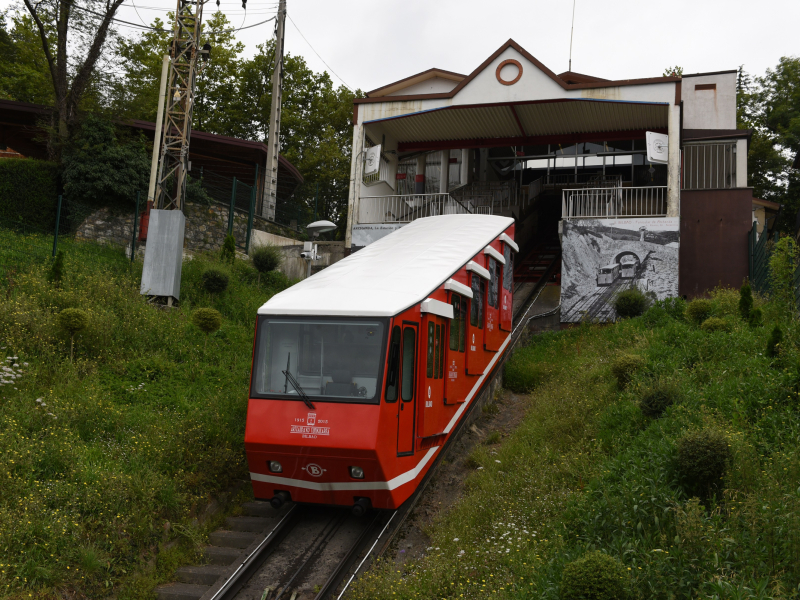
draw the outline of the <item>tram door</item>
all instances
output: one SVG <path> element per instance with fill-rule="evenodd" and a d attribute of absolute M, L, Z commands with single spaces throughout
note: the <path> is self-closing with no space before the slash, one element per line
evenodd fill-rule
<path fill-rule="evenodd" d="M 507 243 L 503 243 L 505 262 L 502 268 L 502 285 L 500 288 L 500 306 L 500 328 L 505 331 L 511 331 L 513 315 L 512 316 L 513 304 L 513 256 L 512 249 Z"/>
<path fill-rule="evenodd" d="M 448 343 L 445 365 L 445 404 L 454 404 L 464 402 L 467 388 L 465 380 L 466 352 L 466 337 L 467 299 L 459 294 L 451 293 L 451 303 L 453 307 L 454 318 L 449 321 L 449 334 L 446 339 Z"/>
<path fill-rule="evenodd" d="M 502 343 L 503 336 L 500 331 L 500 283 L 501 269 L 502 265 L 492 257 L 488 256 L 487 266 L 490 274 L 486 299 L 485 346 L 486 350 L 493 351 L 498 351 Z"/>
<path fill-rule="evenodd" d="M 442 317 L 429 313 L 423 323 L 427 336 L 425 347 L 425 372 L 422 378 L 422 400 L 419 406 L 419 425 L 420 437 L 426 437 L 438 434 L 442 429 L 440 422 L 443 414 L 445 378 L 445 338 L 447 331 L 447 320 Z"/>
<path fill-rule="evenodd" d="M 403 323 L 402 332 L 402 341 L 399 354 L 400 360 L 399 389 L 400 400 L 397 404 L 398 410 L 398 439 L 397 452 L 398 456 L 414 454 L 416 402 L 415 404 L 417 324 Z"/>

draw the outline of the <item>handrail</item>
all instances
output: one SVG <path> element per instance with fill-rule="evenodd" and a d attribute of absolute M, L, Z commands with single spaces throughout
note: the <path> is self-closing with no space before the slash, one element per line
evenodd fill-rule
<path fill-rule="evenodd" d="M 407 223 L 420 218 L 431 216 L 450 214 L 472 214 L 473 210 L 459 199 L 454 198 L 445 192 L 437 194 L 417 194 L 374 196 L 361 196 L 359 204 L 358 224 L 381 223 Z"/>
<path fill-rule="evenodd" d="M 610 187 L 563 189 L 562 194 L 562 219 L 595 218 L 638 217 L 662 217 L 667 215 L 667 186 L 646 186 L 644 187 Z"/>

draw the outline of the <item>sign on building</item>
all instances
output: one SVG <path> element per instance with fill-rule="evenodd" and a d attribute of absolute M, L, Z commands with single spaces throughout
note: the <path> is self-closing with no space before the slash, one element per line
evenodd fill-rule
<path fill-rule="evenodd" d="M 405 224 L 356 224 L 352 226 L 351 248 L 351 252 L 357 251 L 395 231 L 396 231 Z"/>
<path fill-rule="evenodd" d="M 647 160 L 652 163 L 663 164 L 668 164 L 668 135 L 647 131 L 646 136 Z"/>
<path fill-rule="evenodd" d="M 376 174 L 380 171 L 381 149 L 381 145 L 377 145 L 367 149 L 366 153 L 365 168 L 364 175 L 366 176 Z"/>

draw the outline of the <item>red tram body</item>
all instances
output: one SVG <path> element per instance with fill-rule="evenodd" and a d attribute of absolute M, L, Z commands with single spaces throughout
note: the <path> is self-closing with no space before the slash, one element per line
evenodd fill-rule
<path fill-rule="evenodd" d="M 374 508 L 397 509 L 416 489 L 510 341 L 512 321 L 512 253 L 517 251 L 512 218 L 484 215 L 448 215 L 417 220 L 270 299 L 258 312 L 245 444 L 255 498 L 338 505 L 371 504 Z"/>

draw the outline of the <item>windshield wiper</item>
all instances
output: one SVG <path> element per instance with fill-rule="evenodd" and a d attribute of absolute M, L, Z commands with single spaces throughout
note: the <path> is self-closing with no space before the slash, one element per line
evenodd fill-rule
<path fill-rule="evenodd" d="M 311 409 L 315 409 L 315 407 L 311 401 L 305 393 L 300 385 L 289 371 L 285 370 L 286 371 L 282 371 L 286 378 L 301 398 L 306 405 Z"/>

